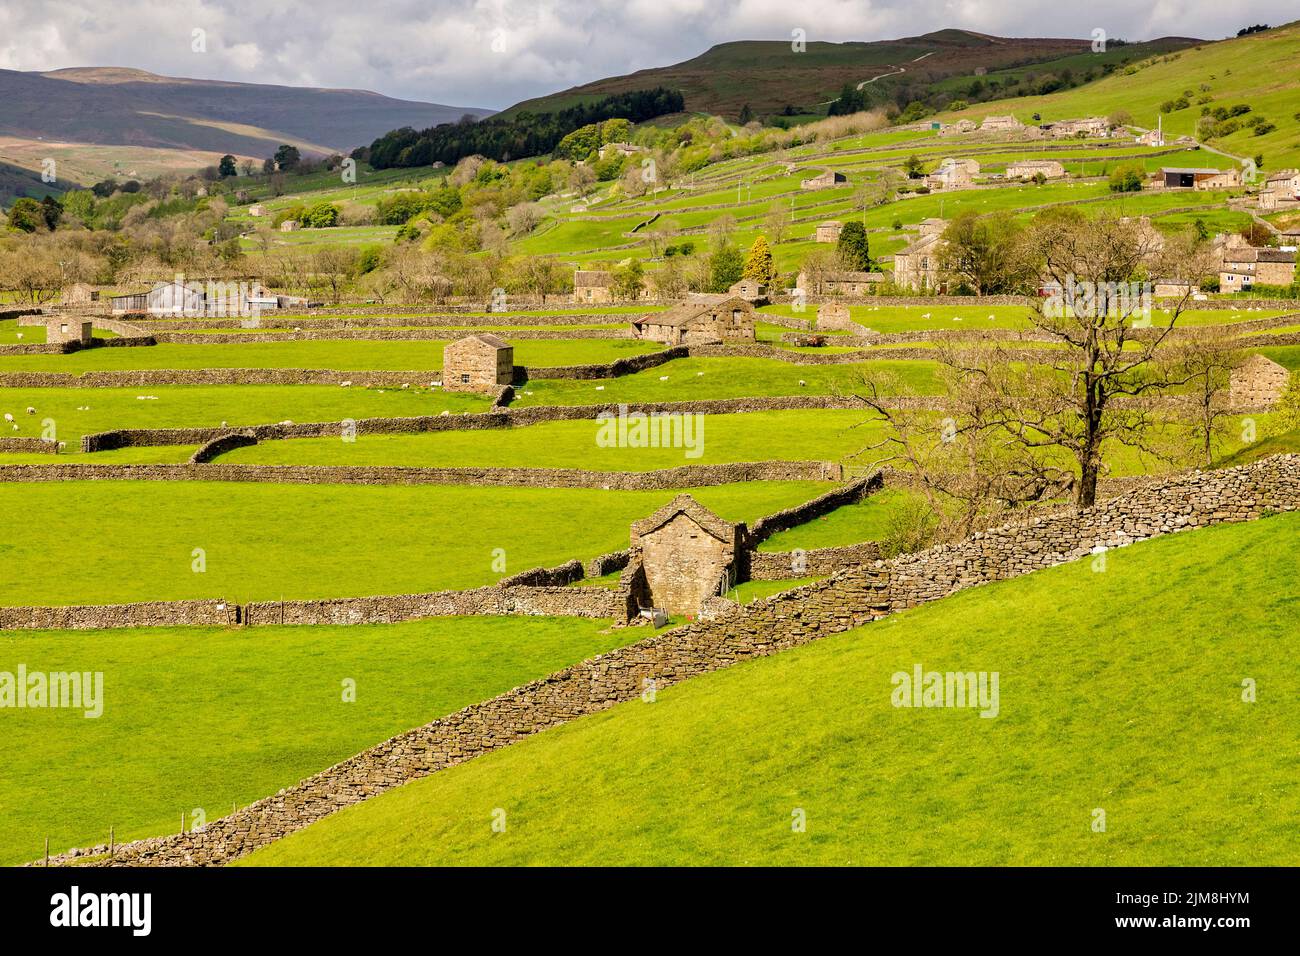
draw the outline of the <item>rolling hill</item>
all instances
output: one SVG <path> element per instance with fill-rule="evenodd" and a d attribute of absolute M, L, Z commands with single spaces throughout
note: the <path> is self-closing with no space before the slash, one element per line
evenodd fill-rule
<path fill-rule="evenodd" d="M 1285 647 L 1298 600 L 1300 514 L 1173 535 L 1114 551 L 1104 574 L 1082 561 L 973 589 L 837 636 L 689 680 L 660 692 L 655 703 L 623 703 L 352 806 L 251 855 L 253 865 L 1208 865 L 1297 863 L 1292 747 L 1300 666 Z M 971 710 L 916 710 L 891 707 L 891 675 L 920 663 L 932 670 L 995 671 L 1000 675 L 999 714 L 987 721 Z M 1242 702 L 1244 677 L 1258 682 L 1258 702 Z M 506 831 L 492 832 L 494 808 L 505 810 Z M 1105 833 L 1092 830 L 1096 807 L 1107 812 Z M 796 810 L 806 813 L 806 833 L 791 828 Z M 1196 581 L 1196 600 L 1187 600 L 1187 581 Z"/>
<path fill-rule="evenodd" d="M 0 70 L 0 159 L 24 168 L 39 170 L 41 157 L 71 153 L 69 172 L 59 177 L 85 180 L 126 173 L 129 167 L 141 165 L 155 174 L 176 159 L 188 170 L 211 163 L 224 152 L 261 159 L 285 142 L 298 146 L 304 153 L 322 155 L 368 144 L 377 136 L 402 125 L 423 128 L 458 119 L 465 113 L 487 116 L 491 110 L 394 99 L 362 90 L 307 88 L 167 77 L 132 69 L 107 67 L 63 69 L 45 73 Z"/>
<path fill-rule="evenodd" d="M 1049 62 L 1090 52 L 1090 40 L 1061 38 L 1002 38 L 951 28 L 909 38 L 869 42 L 807 42 L 804 52 L 794 52 L 790 40 L 740 41 L 716 45 L 699 56 L 677 64 L 607 78 L 512 106 L 506 114 L 523 110 L 546 112 L 613 93 L 659 86 L 682 90 L 688 110 L 735 117 L 746 103 L 759 114 L 780 113 L 787 105 L 808 113 L 823 108 L 847 84 L 877 84 L 883 93 L 900 87 L 919 88 L 955 76 L 974 76 L 977 70 L 993 71 Z M 1119 48 L 1139 57 L 1185 47 L 1200 41 L 1183 38 L 1165 38 Z"/>

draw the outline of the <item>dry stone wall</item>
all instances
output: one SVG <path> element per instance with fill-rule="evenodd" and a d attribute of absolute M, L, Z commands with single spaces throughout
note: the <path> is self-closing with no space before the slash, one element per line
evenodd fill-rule
<path fill-rule="evenodd" d="M 41 607 L 0 606 L 0 630 L 35 629 L 70 629 L 131 628 L 162 626 L 229 626 L 242 623 L 235 605 L 214 601 L 145 602 L 110 605 L 47 606 Z"/>
<path fill-rule="evenodd" d="M 80 463 L 0 464 L 0 481 L 29 482 L 106 480 L 111 481 L 208 481 L 307 484 L 401 484 L 575 488 L 618 490 L 652 490 L 686 488 L 754 481 L 839 481 L 841 467 L 834 463 L 810 461 L 773 461 L 688 465 L 646 472 L 592 471 L 552 468 L 348 466 L 246 465 L 216 463 L 191 464 L 86 464 Z M 244 435 L 229 440 L 243 442 Z"/>
<path fill-rule="evenodd" d="M 1112 547 L 1148 537 L 1221 522 L 1252 520 L 1270 512 L 1300 509 L 1300 456 L 1280 456 L 1238 468 L 1187 475 L 1083 511 L 1001 528 L 955 545 L 835 574 L 831 578 L 734 610 L 722 607 L 717 618 L 677 628 L 573 666 L 400 735 L 194 832 L 127 845 L 98 865 L 222 865 L 341 809 L 416 779 L 501 748 L 543 730 L 639 697 L 648 683 L 662 687 L 743 661 L 768 655 L 865 624 L 898 610 L 988 581 L 1008 578 L 1089 554 L 1094 547 Z M 631 563 L 623 576 L 630 579 L 637 569 Z"/>
<path fill-rule="evenodd" d="M 59 443 L 53 440 L 31 437 L 0 437 L 0 452 L 23 453 L 57 454 L 59 450 Z"/>
<path fill-rule="evenodd" d="M 846 568 L 871 563 L 881 558 L 879 542 L 864 542 L 852 545 L 784 552 L 750 551 L 747 556 L 748 580 L 780 580 L 808 576 L 824 576 Z"/>

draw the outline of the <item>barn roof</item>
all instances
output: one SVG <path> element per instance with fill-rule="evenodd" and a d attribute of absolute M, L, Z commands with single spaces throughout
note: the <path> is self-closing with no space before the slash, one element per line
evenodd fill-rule
<path fill-rule="evenodd" d="M 466 336 L 449 343 L 448 347 L 461 346 L 470 343 L 487 346 L 496 350 L 512 348 L 509 343 L 492 333 L 485 332 Z"/>
<path fill-rule="evenodd" d="M 634 320 L 634 325 L 657 325 L 683 327 L 702 315 L 727 308 L 736 308 L 745 311 L 752 311 L 752 305 L 743 299 L 735 296 L 720 296 L 710 300 L 686 302 L 675 306 L 663 312 L 649 313 Z"/>
<path fill-rule="evenodd" d="M 612 272 L 598 270 L 576 270 L 574 276 L 574 288 L 609 288 L 613 282 Z"/>
<path fill-rule="evenodd" d="M 649 516 L 633 523 L 631 527 L 631 540 L 634 545 L 640 538 L 657 530 L 667 524 L 679 514 L 685 515 L 705 531 L 723 541 L 730 542 L 734 540 L 739 525 L 727 521 L 706 508 L 688 494 L 680 494 Z"/>

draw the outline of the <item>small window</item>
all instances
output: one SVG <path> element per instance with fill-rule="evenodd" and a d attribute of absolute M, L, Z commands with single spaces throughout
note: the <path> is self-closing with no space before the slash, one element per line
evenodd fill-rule
<path fill-rule="evenodd" d="M 60 327 L 61 334 L 66 334 L 69 332 L 69 328 L 67 324 L 63 323 Z"/>
<path fill-rule="evenodd" d="M 468 384 L 470 380 L 470 375 L 462 373 L 460 377 L 461 383 Z"/>

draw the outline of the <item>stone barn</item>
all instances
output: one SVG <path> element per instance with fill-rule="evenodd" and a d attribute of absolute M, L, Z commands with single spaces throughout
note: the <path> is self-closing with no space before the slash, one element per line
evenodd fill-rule
<path fill-rule="evenodd" d="M 87 283 L 77 282 L 63 289 L 60 298 L 60 304 L 65 306 L 88 307 L 99 301 L 99 292 Z"/>
<path fill-rule="evenodd" d="M 1263 410 L 1274 407 L 1279 401 L 1289 382 L 1290 374 L 1287 368 L 1259 354 L 1255 354 L 1232 372 L 1230 380 L 1230 401 L 1233 408 L 1241 410 Z"/>
<path fill-rule="evenodd" d="M 651 313 L 639 317 L 633 321 L 633 331 L 638 338 L 661 342 L 669 346 L 686 345 L 697 345 L 755 341 L 754 307 L 741 297 L 731 296 L 717 301 L 683 303 L 663 312 Z"/>
<path fill-rule="evenodd" d="M 577 303 L 592 304 L 603 304 L 613 301 L 613 277 L 611 272 L 600 270 L 576 270 L 574 274 L 573 302 Z"/>
<path fill-rule="evenodd" d="M 753 304 L 760 305 L 768 305 L 768 285 L 751 278 L 743 278 L 728 288 L 729 294 L 743 299 Z"/>
<path fill-rule="evenodd" d="M 847 177 L 840 172 L 829 170 L 815 176 L 801 181 L 801 190 L 816 190 L 836 187 L 847 183 Z"/>
<path fill-rule="evenodd" d="M 448 391 L 492 392 L 498 386 L 510 384 L 514 378 L 513 347 L 497 336 L 490 333 L 480 333 L 455 340 L 445 347 L 443 362 L 443 388 Z"/>
<path fill-rule="evenodd" d="M 92 337 L 92 320 L 83 317 L 51 315 L 46 318 L 46 337 L 47 343 L 65 343 L 74 342 L 84 345 L 90 344 Z"/>
<path fill-rule="evenodd" d="M 702 506 L 689 495 L 682 494 L 648 517 L 631 526 L 631 548 L 639 550 L 651 604 L 672 614 L 697 614 L 706 598 L 722 593 L 734 583 L 738 558 L 745 535 L 745 525 L 728 522 Z"/>
<path fill-rule="evenodd" d="M 818 307 L 816 326 L 818 330 L 829 331 L 857 331 L 861 328 L 852 320 L 848 306 L 838 303 L 826 303 Z"/>
<path fill-rule="evenodd" d="M 836 243 L 838 240 L 843 228 L 843 221 L 830 220 L 819 224 L 816 228 L 814 236 L 814 240 L 819 243 Z"/>

